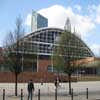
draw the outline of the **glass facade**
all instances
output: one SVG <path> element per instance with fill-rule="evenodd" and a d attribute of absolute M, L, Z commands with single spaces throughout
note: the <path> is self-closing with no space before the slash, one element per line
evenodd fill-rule
<path fill-rule="evenodd" d="M 27 70 L 27 68 L 30 68 L 29 71 L 35 71 L 38 67 L 38 62 L 36 65 L 37 60 L 40 59 L 44 59 L 48 60 L 48 59 L 50 60 L 51 59 L 51 55 L 53 55 L 53 50 L 57 48 L 57 46 L 59 46 L 56 42 L 57 38 L 61 36 L 60 35 L 64 32 L 64 30 L 57 28 L 44 28 L 42 29 L 41 29 L 31 33 L 20 40 L 19 52 L 22 54 L 23 54 L 24 58 L 24 62 L 22 62 L 26 65 L 25 66 L 23 65 L 25 70 Z M 71 33 L 70 39 L 70 43 L 69 41 L 67 45 L 65 46 L 68 48 L 70 48 L 70 51 L 66 51 L 66 54 L 70 55 L 70 58 L 78 58 L 80 59 L 88 57 L 92 57 L 95 55 L 92 52 L 84 42 L 73 33 L 72 35 Z M 35 62 L 32 61 L 34 61 L 32 57 L 34 57 L 33 55 L 35 54 L 37 57 Z M 14 48 L 13 46 L 13 51 L 16 52 L 15 50 L 16 46 L 14 45 L 13 44 Z M 51 70 L 49 65 L 48 70 Z"/>
<path fill-rule="evenodd" d="M 36 54 L 44 56 L 44 55 L 47 56 L 45 55 L 49 56 L 52 55 L 52 52 L 54 48 L 52 47 L 55 47 L 56 49 L 57 45 L 55 42 L 57 37 L 60 37 L 60 35 L 64 30 L 59 29 L 55 28 L 43 28 L 45 29 L 41 29 L 30 34 L 25 37 L 24 36 L 24 41 L 22 40 L 20 44 L 25 44 L 23 45 L 24 51 L 25 53 L 34 54 L 32 53 Z M 69 43 L 65 46 L 69 48 L 70 48 L 70 56 L 75 56 L 76 58 L 76 56 L 80 58 L 91 57 L 95 55 L 92 52 L 83 41 L 76 36 L 74 35 L 76 34 L 71 34 L 70 39 L 70 45 Z M 20 48 L 20 52 L 22 49 L 22 45 Z"/>
<path fill-rule="evenodd" d="M 32 19 L 31 26 L 31 30 L 32 32 L 37 30 L 38 29 L 45 27 L 48 27 L 48 19 L 34 11 L 32 13 Z"/>

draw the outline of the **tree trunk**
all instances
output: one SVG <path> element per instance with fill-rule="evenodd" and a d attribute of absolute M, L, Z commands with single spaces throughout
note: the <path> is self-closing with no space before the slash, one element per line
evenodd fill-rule
<path fill-rule="evenodd" d="M 17 96 L 17 83 L 18 75 L 19 74 L 15 73 L 15 96 Z"/>
<path fill-rule="evenodd" d="M 68 74 L 68 78 L 69 84 L 69 95 L 71 95 L 71 74 Z"/>

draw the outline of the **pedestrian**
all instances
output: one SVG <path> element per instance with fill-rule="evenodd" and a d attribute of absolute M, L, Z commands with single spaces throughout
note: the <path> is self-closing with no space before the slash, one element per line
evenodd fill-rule
<path fill-rule="evenodd" d="M 30 99 L 31 100 L 32 100 L 32 94 L 34 91 L 34 84 L 31 79 L 28 83 L 28 88 L 27 86 L 28 91 L 28 100 Z"/>
<path fill-rule="evenodd" d="M 58 76 L 56 80 L 55 78 L 55 87 L 57 88 L 59 85 L 59 81 Z"/>

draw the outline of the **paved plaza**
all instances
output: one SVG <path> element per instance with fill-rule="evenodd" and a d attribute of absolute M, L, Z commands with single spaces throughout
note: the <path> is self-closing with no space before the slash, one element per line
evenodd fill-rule
<path fill-rule="evenodd" d="M 94 82 L 78 82 L 72 83 L 72 87 L 74 91 L 74 99 L 72 100 L 87 100 L 86 97 L 86 88 L 88 88 L 89 92 L 89 100 L 96 100 L 96 99 L 100 100 L 100 81 L 96 81 Z M 27 83 L 19 83 L 18 86 L 18 97 L 15 97 L 14 94 L 14 84 L 12 83 L 0 83 L 0 100 L 4 100 L 2 99 L 3 98 L 2 93 L 3 95 L 3 89 L 5 89 L 5 92 L 6 98 L 5 100 L 21 100 L 20 98 L 21 90 L 22 89 L 23 89 L 23 93 L 24 97 L 23 100 L 27 100 Z M 40 89 L 41 97 L 40 95 L 41 100 L 55 100 L 55 88 L 54 83 L 44 83 L 42 86 L 40 83 L 36 83 L 34 84 L 35 86 L 34 97 L 33 95 L 34 100 L 38 100 L 38 89 Z M 68 94 L 68 83 L 60 83 L 60 86 L 58 88 L 58 100 L 71 100 L 71 98 Z"/>
<path fill-rule="evenodd" d="M 89 96 L 88 100 L 100 100 L 100 95 L 98 94 L 89 94 Z M 55 100 L 55 96 L 51 95 L 53 96 L 46 95 L 44 96 L 40 96 L 40 100 Z M 7 95 L 5 98 L 5 100 L 21 100 L 21 97 L 20 96 L 16 97 L 15 96 Z M 73 100 L 87 100 L 86 97 L 86 95 L 74 95 Z M 72 100 L 71 97 L 72 96 L 67 95 L 65 96 L 59 96 L 58 95 L 57 100 Z M 33 100 L 38 100 L 38 96 L 33 96 Z M 27 95 L 24 95 L 23 100 L 27 100 Z M 0 100 L 3 100 L 2 96 L 0 96 Z"/>

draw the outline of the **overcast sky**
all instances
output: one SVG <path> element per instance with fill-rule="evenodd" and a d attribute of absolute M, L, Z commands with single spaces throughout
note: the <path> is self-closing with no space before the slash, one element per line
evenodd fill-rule
<path fill-rule="evenodd" d="M 15 21 L 17 16 L 21 15 L 23 19 L 23 23 L 27 33 L 31 32 L 30 31 L 31 16 L 32 10 L 34 10 L 41 14 L 47 18 L 48 18 L 48 26 L 50 27 L 54 27 L 63 28 L 65 24 L 65 22 L 68 16 L 70 18 L 72 26 L 72 30 L 73 30 L 75 26 L 77 34 L 82 38 L 82 39 L 92 50 L 95 54 L 99 56 L 100 54 L 100 0 L 0 0 L 0 44 L 2 47 L 4 39 L 9 30 L 13 30 L 15 26 Z"/>

